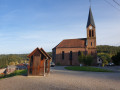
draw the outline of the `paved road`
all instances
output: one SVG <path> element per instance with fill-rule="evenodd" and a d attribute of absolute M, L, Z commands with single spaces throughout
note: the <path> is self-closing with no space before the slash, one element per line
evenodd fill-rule
<path fill-rule="evenodd" d="M 55 67 L 51 68 L 51 74 L 45 77 L 35 77 L 17 76 L 0 80 L 0 90 L 120 90 L 120 73 L 107 73 L 95 72 L 73 71 L 64 70 L 64 67 L 58 66 L 60 67 Z"/>
<path fill-rule="evenodd" d="M 99 68 L 111 70 L 116 72 L 120 72 L 120 66 L 107 66 L 103 67 L 96 67 Z"/>

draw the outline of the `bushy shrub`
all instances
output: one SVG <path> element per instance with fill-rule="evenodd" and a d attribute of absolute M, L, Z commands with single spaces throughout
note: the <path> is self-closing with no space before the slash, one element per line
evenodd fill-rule
<path fill-rule="evenodd" d="M 109 64 L 111 61 L 111 56 L 109 54 L 105 53 L 98 53 L 97 56 L 98 56 L 103 60 L 107 60 Z"/>
<path fill-rule="evenodd" d="M 59 66 L 62 64 L 58 63 L 55 65 Z"/>
<path fill-rule="evenodd" d="M 89 66 L 91 66 L 93 61 L 93 56 L 89 55 L 84 55 L 82 52 L 81 55 L 78 57 L 79 63 Z"/>
<path fill-rule="evenodd" d="M 93 61 L 93 56 L 89 55 L 86 56 L 86 60 L 85 64 L 89 66 L 91 66 L 91 65 Z"/>

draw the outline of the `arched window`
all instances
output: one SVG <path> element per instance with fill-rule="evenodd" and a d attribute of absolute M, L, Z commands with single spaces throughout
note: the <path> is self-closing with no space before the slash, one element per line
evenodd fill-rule
<path fill-rule="evenodd" d="M 91 37 L 91 30 L 89 30 L 89 37 Z"/>
<path fill-rule="evenodd" d="M 62 58 L 64 61 L 64 51 L 62 51 Z"/>
<path fill-rule="evenodd" d="M 80 50 L 79 52 L 78 50 L 78 56 L 82 55 L 81 54 Z"/>
<path fill-rule="evenodd" d="M 72 59 L 72 51 L 70 51 L 69 58 L 71 61 Z"/>
<path fill-rule="evenodd" d="M 92 30 L 92 37 L 94 37 L 94 30 Z"/>
<path fill-rule="evenodd" d="M 92 43 L 91 41 L 91 45 L 92 47 Z"/>

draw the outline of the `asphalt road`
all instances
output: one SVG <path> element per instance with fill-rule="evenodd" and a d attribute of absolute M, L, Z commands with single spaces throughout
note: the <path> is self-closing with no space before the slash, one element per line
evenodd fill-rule
<path fill-rule="evenodd" d="M 73 71 L 65 70 L 63 66 L 60 66 L 56 67 L 52 67 L 49 75 L 44 77 L 33 77 L 21 76 L 17 76 L 0 80 L 0 90 L 120 90 L 120 73 L 118 72 L 100 72 L 91 72 L 77 71 Z"/>

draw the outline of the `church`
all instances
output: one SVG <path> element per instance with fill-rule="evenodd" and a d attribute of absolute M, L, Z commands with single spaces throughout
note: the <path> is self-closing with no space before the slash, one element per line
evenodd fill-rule
<path fill-rule="evenodd" d="M 94 61 L 93 61 L 92 65 L 96 65 L 97 63 L 97 58 L 96 43 L 96 29 L 92 13 L 91 8 L 90 6 L 89 12 L 88 19 L 86 27 L 87 33 L 87 38 L 70 39 L 65 39 L 62 41 L 56 46 L 52 49 L 52 61 L 56 63 L 54 64 L 65 65 L 80 65 L 79 60 L 78 62 L 78 57 L 81 53 L 81 52 L 86 55 L 88 55 L 88 54 L 93 56 L 94 57 Z"/>

